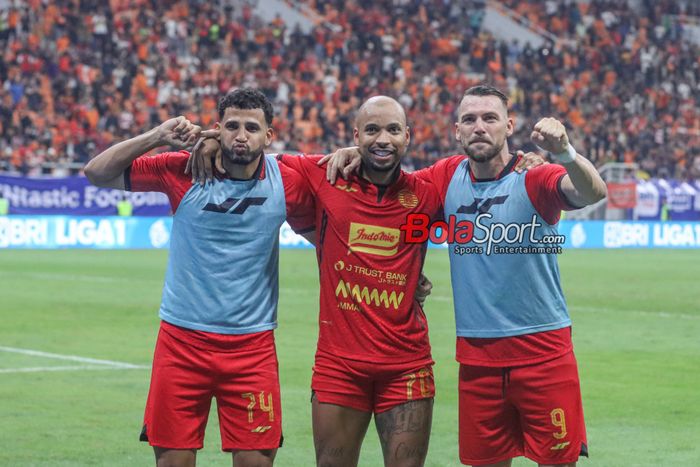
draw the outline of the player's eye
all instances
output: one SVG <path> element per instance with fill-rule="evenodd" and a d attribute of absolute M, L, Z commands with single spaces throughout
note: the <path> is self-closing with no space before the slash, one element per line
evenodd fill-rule
<path fill-rule="evenodd" d="M 249 132 L 255 132 L 259 131 L 260 127 L 256 125 L 246 125 L 246 130 Z"/>
<path fill-rule="evenodd" d="M 238 124 L 233 122 L 230 122 L 225 125 L 226 129 L 230 130 L 234 130 L 238 129 L 239 125 Z"/>

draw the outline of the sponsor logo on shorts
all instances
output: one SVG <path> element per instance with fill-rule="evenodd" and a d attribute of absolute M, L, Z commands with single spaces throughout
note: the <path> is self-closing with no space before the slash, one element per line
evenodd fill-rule
<path fill-rule="evenodd" d="M 395 229 L 372 225 L 356 223 L 352 222 L 350 226 L 348 244 L 351 251 L 368 253 L 380 256 L 394 256 L 398 251 L 398 246 L 401 233 L 399 229 Z"/>
<path fill-rule="evenodd" d="M 551 450 L 562 450 L 566 448 L 571 443 L 568 441 L 566 442 L 560 443 L 549 449 Z"/>
<path fill-rule="evenodd" d="M 372 288 L 348 282 L 341 279 L 338 284 L 335 290 L 336 297 L 346 299 L 351 299 L 358 303 L 364 303 L 367 305 L 373 305 L 377 307 L 382 306 L 387 309 L 392 307 L 397 311 L 403 300 L 404 296 L 404 292 L 396 293 L 396 291 L 389 292 L 385 289 Z M 349 307 L 349 309 L 354 311 L 358 307 Z M 339 303 L 340 309 L 347 309 L 342 307 L 343 303 Z"/>
<path fill-rule="evenodd" d="M 416 194 L 409 190 L 405 189 L 398 192 L 398 200 L 401 205 L 406 208 L 411 209 L 416 207 L 419 203 L 419 199 Z"/>
<path fill-rule="evenodd" d="M 256 433 L 264 433 L 272 428 L 271 426 L 263 426 L 261 425 L 252 430 L 251 431 L 251 432 Z"/>

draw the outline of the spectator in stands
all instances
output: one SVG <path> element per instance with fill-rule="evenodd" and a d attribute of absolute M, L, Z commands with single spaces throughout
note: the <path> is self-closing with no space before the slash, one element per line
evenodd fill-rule
<path fill-rule="evenodd" d="M 687 18 L 700 15 L 700 6 L 691 1 L 643 1 L 638 9 L 617 1 L 564 2 L 527 0 L 506 0 L 501 3 L 521 16 L 523 22 L 553 35 L 558 41 L 536 48 L 526 43 L 498 41 L 481 27 L 485 1 L 406 0 L 402 2 L 311 0 L 291 2 L 317 14 L 319 19 L 308 33 L 287 26 L 279 16 L 266 23 L 251 8 L 191 0 L 161 3 L 143 0 L 80 1 L 36 0 L 0 11 L 0 128 L 0 155 L 0 169 L 29 173 L 52 172 L 44 156 L 31 153 L 36 144 L 54 148 L 59 161 L 65 158 L 79 167 L 85 154 L 96 153 L 136 131 L 145 130 L 169 115 L 183 114 L 205 125 L 215 117 L 214 98 L 235 85 L 257 85 L 276 104 L 279 133 L 277 149 L 322 152 L 349 143 L 353 110 L 367 97 L 378 93 L 394 96 L 406 107 L 412 127 L 422 129 L 414 135 L 414 157 L 408 164 L 419 169 L 452 150 L 449 128 L 441 124 L 454 114 L 454 95 L 477 82 L 488 81 L 508 90 L 517 118 L 513 144 L 531 149 L 527 140 L 536 115 L 550 114 L 571 123 L 570 134 L 575 145 L 599 165 L 609 161 L 635 162 L 652 175 L 692 177 L 693 156 L 700 151 L 700 67 L 698 46 L 684 39 L 683 28 Z"/>

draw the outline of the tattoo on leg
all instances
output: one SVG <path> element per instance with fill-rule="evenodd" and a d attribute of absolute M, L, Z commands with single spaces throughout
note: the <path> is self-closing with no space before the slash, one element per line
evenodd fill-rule
<path fill-rule="evenodd" d="M 345 454 L 345 447 L 341 446 L 337 446 L 329 447 L 321 446 L 317 451 L 317 458 L 319 459 L 322 457 L 334 458 L 335 459 L 342 458 Z"/>
<path fill-rule="evenodd" d="M 375 421 L 380 438 L 384 442 L 388 441 L 390 436 L 405 433 L 415 433 L 424 430 L 427 422 L 430 418 L 432 414 L 432 404 L 425 403 L 426 399 L 418 401 L 411 401 L 401 405 L 391 410 L 376 416 Z"/>
<path fill-rule="evenodd" d="M 427 444 L 418 446 L 412 446 L 401 441 L 394 451 L 394 457 L 396 460 L 423 459 L 427 454 Z"/>

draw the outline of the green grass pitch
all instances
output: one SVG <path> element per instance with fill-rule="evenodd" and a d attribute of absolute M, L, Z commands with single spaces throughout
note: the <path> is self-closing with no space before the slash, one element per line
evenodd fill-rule
<path fill-rule="evenodd" d="M 148 385 L 150 364 L 158 323 L 157 312 L 167 254 L 162 251 L 4 251 L 0 251 L 0 346 L 143 365 L 135 369 L 84 369 L 89 363 L 0 351 L 0 466 L 140 466 L 153 464 L 152 449 L 138 440 Z M 591 459 L 579 462 L 583 466 L 700 466 L 700 251 L 611 250 L 565 252 L 560 259 L 564 287 L 574 323 L 574 338 L 581 374 Z M 276 466 L 314 466 L 310 418 L 309 383 L 317 330 L 318 281 L 313 252 L 284 250 L 281 259 L 281 297 L 277 338 L 283 396 L 285 445 L 278 453 Z M 436 287 L 426 306 L 433 348 L 437 389 L 433 430 L 427 466 L 458 466 L 456 382 L 457 365 L 454 359 L 454 327 L 447 252 L 432 250 L 425 268 Z M 230 466 L 230 455 L 221 452 L 216 417 L 211 417 L 199 466 Z M 381 466 L 381 455 L 373 425 L 364 443 L 360 466 Z M 534 465 L 522 459 L 515 466 Z M 77 366 L 74 370 L 56 367 Z"/>

